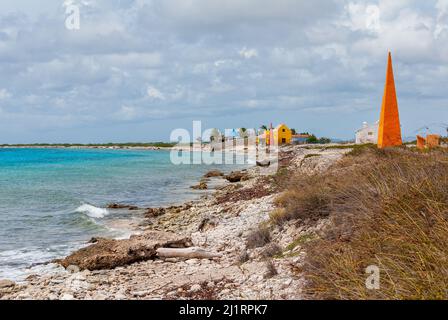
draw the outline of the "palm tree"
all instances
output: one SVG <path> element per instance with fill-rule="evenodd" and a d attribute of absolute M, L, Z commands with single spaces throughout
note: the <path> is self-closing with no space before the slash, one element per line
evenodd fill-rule
<path fill-rule="evenodd" d="M 219 130 L 215 128 L 214 129 L 213 128 L 210 136 L 210 140 L 211 142 L 218 141 L 220 140 L 221 134 Z"/>
<path fill-rule="evenodd" d="M 239 131 L 239 136 L 242 138 L 246 138 L 247 136 L 247 129 L 245 128 L 240 128 Z"/>

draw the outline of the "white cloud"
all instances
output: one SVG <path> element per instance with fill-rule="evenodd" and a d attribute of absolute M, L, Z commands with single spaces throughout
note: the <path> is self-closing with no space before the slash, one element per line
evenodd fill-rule
<path fill-rule="evenodd" d="M 114 118 L 118 120 L 122 120 L 129 121 L 136 119 L 136 118 L 138 115 L 136 108 L 131 106 L 123 106 L 114 114 Z"/>
<path fill-rule="evenodd" d="M 443 89 L 447 86 L 448 40 L 448 0 L 315 0 L 311 6 L 308 1 L 286 0 L 150 0 L 125 0 L 65 1 L 82 5 L 82 28 L 78 33 L 69 32 L 64 28 L 62 1 L 44 0 L 35 3 L 23 0 L 0 0 L 0 105 L 15 121 L 7 121 L 0 116 L 0 134 L 4 140 L 9 138 L 4 126 L 19 128 L 27 127 L 31 137 L 40 137 L 33 121 L 23 120 L 30 114 L 51 126 L 51 120 L 70 116 L 72 126 L 81 123 L 88 130 L 72 130 L 75 141 L 79 135 L 108 136 L 107 140 L 117 140 L 119 127 L 130 137 L 136 130 L 129 130 L 129 122 L 165 120 L 152 124 L 159 139 L 167 138 L 173 118 L 192 117 L 216 120 L 215 126 L 257 126 L 264 121 L 291 121 L 295 127 L 312 125 L 323 130 L 335 128 L 333 119 L 304 120 L 313 109 L 324 110 L 333 117 L 338 117 L 337 109 L 352 112 L 349 119 L 340 119 L 342 124 L 331 132 L 344 137 L 351 137 L 350 128 L 358 126 L 370 116 L 375 120 L 382 89 L 387 51 L 392 49 L 400 100 L 405 114 L 403 128 L 413 128 L 418 121 L 430 123 L 447 115 L 448 97 Z M 125 123 L 104 131 L 104 114 L 112 121 Z M 149 138 L 146 125 L 134 139 Z M 57 139 L 67 132 L 56 130 L 52 133 Z M 3 87 L 14 88 L 13 95 Z M 375 110 L 369 116 L 365 110 Z M 424 104 L 425 113 L 419 112 Z"/>
<path fill-rule="evenodd" d="M 8 90 L 7 90 L 3 88 L 4 89 L 0 89 L 0 100 L 2 100 L 7 99 L 11 97 L 11 95 Z"/>
<path fill-rule="evenodd" d="M 258 51 L 255 49 L 248 49 L 245 47 L 239 51 L 239 55 L 245 58 L 246 59 L 250 59 L 258 56 Z"/>
<path fill-rule="evenodd" d="M 434 35 L 437 39 L 444 31 L 448 31 L 448 0 L 438 0 L 436 6 L 437 12 L 438 10 L 436 29 L 435 27 Z"/>
<path fill-rule="evenodd" d="M 369 4 L 358 2 L 350 2 L 346 7 L 348 17 L 343 19 L 341 22 L 342 25 L 348 26 L 351 30 L 356 31 L 361 30 L 373 32 L 379 32 L 381 28 L 381 11 L 379 6 L 373 4 Z"/>
<path fill-rule="evenodd" d="M 152 86 L 148 86 L 147 90 L 147 94 L 149 98 L 160 100 L 165 100 L 165 97 L 163 93 L 156 88 Z"/>

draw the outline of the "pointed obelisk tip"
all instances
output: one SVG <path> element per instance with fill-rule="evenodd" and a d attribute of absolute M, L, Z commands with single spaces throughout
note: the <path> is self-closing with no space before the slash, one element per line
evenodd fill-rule
<path fill-rule="evenodd" d="M 386 78 L 386 84 L 385 84 L 383 100 L 381 109 L 380 120 L 378 131 L 378 147 L 381 148 L 397 146 L 402 145 L 401 128 L 399 116 L 398 104 L 392 68 L 392 62 L 391 53 L 389 50 L 388 59 L 388 64 Z"/>

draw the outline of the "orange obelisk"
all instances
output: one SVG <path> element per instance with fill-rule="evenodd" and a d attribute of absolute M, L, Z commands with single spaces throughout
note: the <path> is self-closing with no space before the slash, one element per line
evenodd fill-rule
<path fill-rule="evenodd" d="M 391 53 L 389 52 L 385 86 L 378 132 L 378 148 L 383 148 L 397 146 L 402 146 L 401 126 L 400 123 L 398 105 L 395 86 Z"/>

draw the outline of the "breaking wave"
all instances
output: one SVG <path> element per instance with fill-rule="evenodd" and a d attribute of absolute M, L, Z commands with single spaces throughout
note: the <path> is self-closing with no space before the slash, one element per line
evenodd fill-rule
<path fill-rule="evenodd" d="M 87 204 L 83 204 L 75 210 L 75 212 L 80 213 L 82 213 L 90 217 L 95 218 L 103 218 L 109 214 L 108 210 L 104 208 L 100 208 Z"/>

